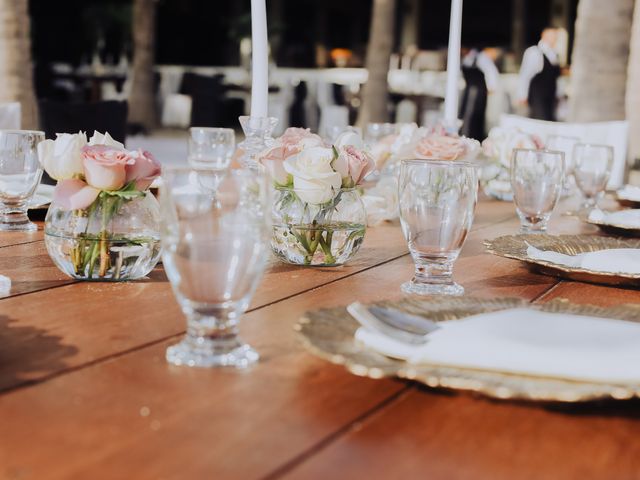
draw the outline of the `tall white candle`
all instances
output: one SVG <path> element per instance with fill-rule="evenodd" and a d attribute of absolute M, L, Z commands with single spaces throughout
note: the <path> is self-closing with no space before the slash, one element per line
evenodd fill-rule
<path fill-rule="evenodd" d="M 458 114 L 459 81 L 461 38 L 462 16 L 463 0 L 452 0 L 451 7 L 449 37 L 447 67 L 447 80 L 445 102 L 445 123 L 448 128 L 457 127 Z"/>
<path fill-rule="evenodd" d="M 251 102 L 251 117 L 267 117 L 268 93 L 268 48 L 267 25 L 265 0 L 251 0 L 252 30 L 252 79 Z"/>

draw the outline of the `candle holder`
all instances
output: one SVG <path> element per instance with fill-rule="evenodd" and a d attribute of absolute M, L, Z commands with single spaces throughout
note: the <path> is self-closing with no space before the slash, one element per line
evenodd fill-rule
<path fill-rule="evenodd" d="M 461 128 L 463 124 L 463 120 L 457 119 L 454 121 L 448 121 L 445 119 L 441 119 L 441 125 L 442 127 L 448 135 L 454 136 L 458 136 Z"/>
<path fill-rule="evenodd" d="M 278 122 L 277 118 L 269 117 L 240 116 L 239 120 L 245 136 L 245 140 L 237 145 L 243 152 L 239 160 L 242 167 L 251 170 L 259 170 L 258 162 L 255 157 L 271 145 L 272 140 L 272 133 Z"/>

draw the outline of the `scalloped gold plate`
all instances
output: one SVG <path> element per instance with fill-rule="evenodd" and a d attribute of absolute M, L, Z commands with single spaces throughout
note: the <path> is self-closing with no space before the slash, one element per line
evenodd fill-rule
<path fill-rule="evenodd" d="M 489 371 L 424 364 L 416 365 L 390 358 L 368 349 L 355 341 L 354 335 L 359 325 L 342 307 L 307 312 L 299 321 L 295 327 L 307 348 L 313 353 L 333 363 L 345 366 L 351 373 L 372 378 L 395 377 L 417 381 L 431 387 L 469 391 L 500 399 L 555 402 L 580 402 L 607 399 L 625 400 L 640 396 L 640 384 L 616 384 L 594 383 L 504 373 Z M 470 297 L 434 298 L 428 299 L 407 298 L 393 302 L 378 302 L 377 305 L 392 307 L 416 315 L 422 315 L 434 321 L 454 320 L 481 313 L 521 307 L 537 308 L 543 311 L 569 313 L 640 322 L 640 305 L 622 305 L 610 308 L 573 304 L 561 298 L 542 305 L 532 305 L 522 299 L 479 299 Z"/>
<path fill-rule="evenodd" d="M 588 235 L 562 235 L 556 236 L 545 234 L 522 234 L 504 236 L 491 240 L 484 240 L 488 252 L 500 256 L 526 262 L 533 270 L 547 275 L 569 279 L 582 282 L 620 286 L 627 286 L 640 287 L 640 274 L 622 273 L 605 273 L 582 268 L 577 268 L 529 257 L 527 253 L 528 244 L 540 249 L 571 255 L 607 249 L 622 248 L 640 248 L 640 240 Z"/>

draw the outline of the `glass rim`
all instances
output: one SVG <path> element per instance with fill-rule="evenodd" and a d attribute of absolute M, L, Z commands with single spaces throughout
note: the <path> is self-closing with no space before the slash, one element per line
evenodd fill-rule
<path fill-rule="evenodd" d="M 530 148 L 514 148 L 512 151 L 512 156 L 515 157 L 515 153 L 519 151 L 525 152 L 529 152 L 545 154 L 551 154 L 564 156 L 565 152 L 558 150 L 553 150 L 544 148 L 540 149 Z"/>
<path fill-rule="evenodd" d="M 235 134 L 235 130 L 231 128 L 225 127 L 205 127 L 193 126 L 188 128 L 190 132 L 194 131 L 213 132 L 219 132 L 230 133 L 228 132 Z"/>
<path fill-rule="evenodd" d="M 173 174 L 199 172 L 212 174 L 213 173 L 227 173 L 233 176 L 246 178 L 250 177 L 257 178 L 267 178 L 268 176 L 266 172 L 250 171 L 240 168 L 222 168 L 218 169 L 214 168 L 201 168 L 193 167 L 186 165 L 188 166 L 173 166 L 163 167 L 160 177 L 165 177 L 166 174 L 175 173 Z"/>
<path fill-rule="evenodd" d="M 584 142 L 579 142 L 575 144 L 573 148 L 575 149 L 578 147 L 600 148 L 604 148 L 609 149 L 613 151 L 614 150 L 614 146 L 613 145 L 603 144 Z"/>
<path fill-rule="evenodd" d="M 401 160 L 401 165 L 432 165 L 454 167 L 474 168 L 476 169 L 481 166 L 471 161 L 465 160 L 445 160 L 433 158 L 427 159 L 413 158 L 411 159 L 405 159 Z"/>
<path fill-rule="evenodd" d="M 22 134 L 40 134 L 44 136 L 45 136 L 45 132 L 40 130 L 32 130 L 12 129 L 0 129 L 0 135 L 5 133 Z"/>

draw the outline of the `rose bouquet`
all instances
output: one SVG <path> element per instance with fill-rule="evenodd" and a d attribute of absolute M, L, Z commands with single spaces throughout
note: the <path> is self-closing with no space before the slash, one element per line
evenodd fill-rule
<path fill-rule="evenodd" d="M 260 162 L 272 176 L 276 190 L 273 212 L 274 235 L 272 241 L 272 249 L 282 259 L 291 263 L 309 265 L 341 265 L 358 250 L 364 236 L 366 221 L 366 214 L 357 188 L 375 167 L 373 159 L 363 148 L 362 140 L 354 132 L 346 132 L 339 137 L 334 145 L 328 145 L 318 136 L 307 130 L 290 127 L 271 147 L 258 156 Z"/>
<path fill-rule="evenodd" d="M 148 191 L 151 184 L 161 173 L 161 166 L 148 151 L 127 151 L 122 144 L 112 139 L 107 132 L 104 136 L 96 131 L 88 142 L 84 132 L 76 134 L 58 134 L 56 139 L 42 141 L 38 147 L 39 159 L 45 171 L 57 181 L 52 204 L 47 215 L 45 229 L 45 241 L 50 255 L 59 268 L 74 278 L 120 280 L 143 277 L 154 267 L 159 257 L 159 214 L 156 200 Z"/>
<path fill-rule="evenodd" d="M 510 128 L 494 127 L 482 144 L 482 152 L 486 161 L 482 169 L 481 178 L 481 184 L 486 194 L 500 200 L 511 201 L 513 197 L 511 188 L 510 173 L 510 163 L 513 150 L 517 148 L 524 148 L 539 149 L 544 148 L 544 144 L 538 136 L 526 133 L 517 128 Z"/>

